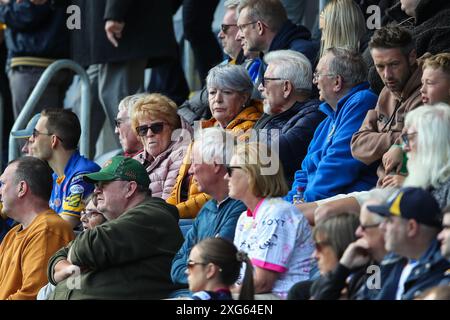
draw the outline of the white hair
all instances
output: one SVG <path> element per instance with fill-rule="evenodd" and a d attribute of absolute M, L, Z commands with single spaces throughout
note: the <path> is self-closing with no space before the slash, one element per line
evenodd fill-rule
<path fill-rule="evenodd" d="M 413 126 L 417 129 L 417 150 L 414 158 L 408 160 L 407 166 L 409 174 L 405 181 L 404 186 L 412 186 L 426 188 L 433 187 L 437 188 L 443 183 L 450 179 L 450 106 L 444 103 L 439 103 L 432 106 L 422 106 L 409 112 L 406 116 L 405 123 L 405 128 Z"/>
<path fill-rule="evenodd" d="M 128 116 L 131 119 L 134 108 L 135 105 L 137 101 L 141 99 L 148 95 L 148 93 L 140 93 L 136 94 L 127 96 L 120 101 L 118 108 L 119 111 L 126 110 L 127 110 Z"/>
<path fill-rule="evenodd" d="M 224 7 L 230 9 L 232 9 L 237 8 L 240 2 L 240 0 L 226 0 L 224 3 Z"/>
<path fill-rule="evenodd" d="M 311 91 L 312 85 L 312 67 L 308 58 L 301 53 L 291 50 L 279 50 L 270 52 L 264 56 L 264 61 L 268 64 L 272 64 L 275 68 L 274 73 L 277 73 L 274 76 L 282 78 L 284 80 L 289 80 L 297 91 L 302 90 Z"/>
<path fill-rule="evenodd" d="M 202 162 L 210 164 L 214 163 L 219 164 L 228 164 L 234 152 L 235 137 L 219 127 L 209 127 L 211 128 L 200 129 L 195 131 L 194 145 L 199 151 L 201 159 L 193 159 L 194 163 L 202 163 Z"/>

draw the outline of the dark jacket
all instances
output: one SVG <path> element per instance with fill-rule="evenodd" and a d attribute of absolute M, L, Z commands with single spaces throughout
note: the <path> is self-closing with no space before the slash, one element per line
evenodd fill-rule
<path fill-rule="evenodd" d="M 285 50 L 290 49 L 304 54 L 309 60 L 314 67 L 314 65 L 319 49 L 319 43 L 315 41 L 311 40 L 311 33 L 306 27 L 296 25 L 289 20 L 287 20 L 271 42 L 268 52 L 279 50 Z M 259 67 L 258 74 L 256 81 L 256 87 L 258 87 L 264 75 L 267 65 L 263 60 L 263 56 L 262 52 L 260 56 L 262 62 Z"/>
<path fill-rule="evenodd" d="M 440 244 L 438 240 L 433 240 L 430 246 L 418 261 L 418 264 L 413 268 L 404 285 L 404 292 L 401 298 L 403 300 L 411 300 L 418 296 L 425 290 L 437 285 L 450 276 L 446 272 L 450 267 L 450 262 L 443 258 L 440 252 Z M 377 300 L 395 300 L 396 294 L 401 274 L 407 262 L 407 258 L 402 258 L 392 259 L 392 256 L 389 256 L 381 262 L 382 273 L 381 278 L 381 290 L 375 298 Z M 391 269 L 389 273 L 382 271 L 387 268 Z"/>
<path fill-rule="evenodd" d="M 288 19 L 283 25 L 279 32 L 275 36 L 271 43 L 268 51 L 283 50 L 288 49 L 303 53 L 310 61 L 313 65 L 316 58 L 319 48 L 319 44 L 311 40 L 311 33 L 306 27 L 302 26 L 298 26 L 294 24 Z"/>
<path fill-rule="evenodd" d="M 304 102 L 297 102 L 289 109 L 279 114 L 272 115 L 264 114 L 258 121 L 253 128 L 258 132 L 259 141 L 262 141 L 270 145 L 271 140 L 278 139 L 279 147 L 278 153 L 283 167 L 286 180 L 289 186 L 292 184 L 295 172 L 299 169 L 315 131 L 320 122 L 325 118 L 325 114 L 319 110 L 320 100 L 308 100 Z M 282 132 L 272 132 L 269 130 L 279 130 Z"/>
<path fill-rule="evenodd" d="M 170 268 L 172 259 L 183 242 L 183 237 L 178 225 L 178 213 L 175 207 L 158 198 L 150 198 L 125 212 L 121 216 L 82 233 L 72 242 L 70 258 L 74 265 L 86 267 L 87 271 L 81 272 L 79 287 L 69 286 L 77 281 L 69 278 L 58 283 L 51 298 L 56 299 L 156 299 L 166 298 L 173 291 L 179 288 L 173 284 L 170 278 Z M 57 262 L 67 257 L 69 248 L 63 248 L 52 257 L 49 262 L 48 274 L 50 282 L 55 285 L 53 274 L 54 268 Z"/>
<path fill-rule="evenodd" d="M 72 50 L 74 60 L 85 66 L 98 63 L 119 62 L 135 59 L 148 59 L 150 66 L 168 58 L 176 60 L 176 44 L 172 22 L 171 1 L 145 0 L 73 0 L 74 4 L 79 6 L 81 10 L 81 29 L 71 31 L 72 37 Z M 106 20 L 124 21 L 125 25 L 121 39 L 118 40 L 119 45 L 116 49 L 108 40 L 104 29 Z"/>
<path fill-rule="evenodd" d="M 420 0 L 416 9 L 416 21 L 413 33 L 416 43 L 416 48 L 418 56 L 420 56 L 427 52 L 434 54 L 450 50 L 450 1 L 424 0 Z"/>
<path fill-rule="evenodd" d="M 48 3 L 41 5 L 34 5 L 27 1 L 19 3 L 11 0 L 9 4 L 0 5 L 0 21 L 7 25 L 5 32 L 5 39 L 8 50 L 8 59 L 15 57 L 34 57 L 50 59 L 55 59 L 68 58 L 70 51 L 69 33 L 66 24 L 67 15 L 65 6 L 52 6 Z"/>

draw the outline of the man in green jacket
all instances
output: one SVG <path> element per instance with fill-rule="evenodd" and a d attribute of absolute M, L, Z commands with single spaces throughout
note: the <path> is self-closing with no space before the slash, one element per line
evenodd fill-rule
<path fill-rule="evenodd" d="M 101 171 L 83 176 L 86 181 L 95 184 L 94 192 L 97 198 L 97 207 L 104 215 L 108 221 L 79 235 L 69 246 L 58 251 L 49 261 L 48 275 L 50 282 L 57 286 L 51 298 L 56 299 L 159 299 L 167 297 L 170 292 L 179 288 L 172 283 L 170 276 L 171 261 L 183 242 L 183 237 L 178 226 L 178 212 L 175 207 L 158 198 L 151 197 L 148 187 L 150 182 L 144 167 L 134 159 L 116 156 L 106 163 Z"/>

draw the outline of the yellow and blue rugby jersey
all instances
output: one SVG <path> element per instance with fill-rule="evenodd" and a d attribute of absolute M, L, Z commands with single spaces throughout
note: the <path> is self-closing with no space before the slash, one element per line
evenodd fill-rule
<path fill-rule="evenodd" d="M 76 150 L 69 160 L 64 170 L 64 176 L 58 177 L 56 173 L 53 173 L 53 187 L 50 202 L 50 207 L 59 214 L 64 214 L 72 216 L 79 217 L 81 212 L 84 208 L 83 199 L 93 192 L 94 188 L 94 185 L 83 181 L 83 175 L 85 174 L 99 171 L 100 167 L 94 162 L 80 155 Z"/>

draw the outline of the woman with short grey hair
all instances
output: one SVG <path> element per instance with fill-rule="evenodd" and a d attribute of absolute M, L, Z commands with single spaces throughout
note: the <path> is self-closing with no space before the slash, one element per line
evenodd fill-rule
<path fill-rule="evenodd" d="M 236 132 L 241 130 L 246 131 L 252 127 L 260 117 L 262 113 L 262 107 L 261 103 L 250 99 L 254 88 L 253 83 L 245 68 L 237 65 L 219 65 L 210 70 L 206 79 L 209 104 L 213 118 L 202 123 L 202 127 L 218 126 Z"/>

